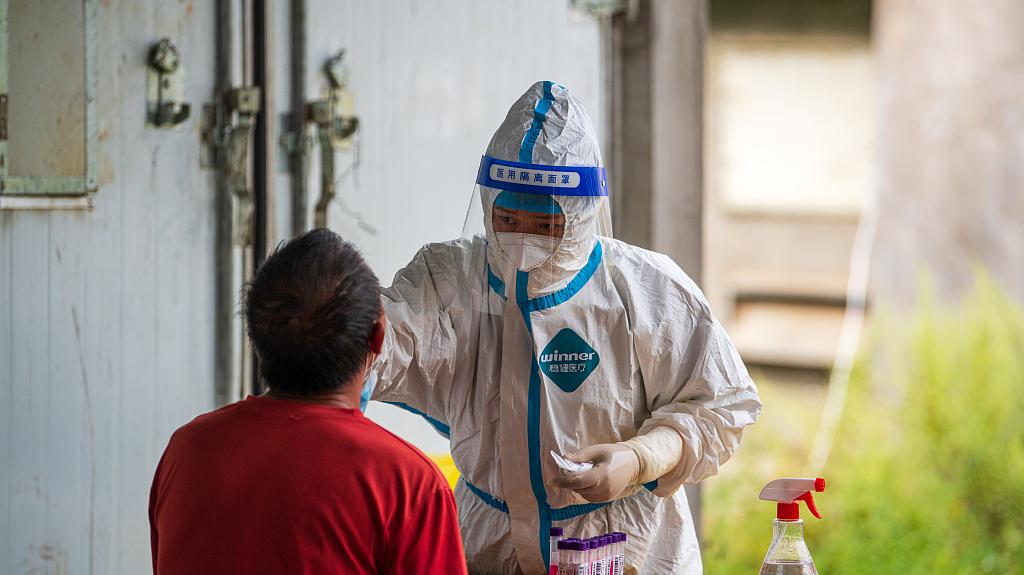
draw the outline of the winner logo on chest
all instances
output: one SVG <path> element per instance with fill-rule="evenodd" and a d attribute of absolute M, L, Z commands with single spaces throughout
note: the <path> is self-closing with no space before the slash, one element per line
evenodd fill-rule
<path fill-rule="evenodd" d="M 570 329 L 566 328 L 558 332 L 546 346 L 540 356 L 539 361 L 540 370 L 563 391 L 569 393 L 575 391 L 597 367 L 600 361 L 599 354 L 577 334 Z"/>

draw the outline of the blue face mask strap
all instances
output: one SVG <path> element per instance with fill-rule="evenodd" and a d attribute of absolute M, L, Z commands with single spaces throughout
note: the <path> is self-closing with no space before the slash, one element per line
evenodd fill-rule
<path fill-rule="evenodd" d="M 360 411 L 365 413 L 368 403 L 371 398 L 377 383 L 377 372 L 371 371 L 364 381 L 364 385 L 360 397 L 360 403 L 359 407 Z"/>

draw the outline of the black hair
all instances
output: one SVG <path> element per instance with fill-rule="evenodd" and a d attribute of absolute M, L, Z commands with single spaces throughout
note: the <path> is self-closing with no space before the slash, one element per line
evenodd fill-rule
<path fill-rule="evenodd" d="M 270 389 L 286 395 L 307 396 L 337 390 L 347 383 L 366 365 L 374 323 L 381 319 L 379 280 L 355 248 L 329 229 L 314 229 L 279 245 L 260 267 L 255 276 L 244 288 L 243 305 L 248 334 L 257 355 L 262 379 Z"/>

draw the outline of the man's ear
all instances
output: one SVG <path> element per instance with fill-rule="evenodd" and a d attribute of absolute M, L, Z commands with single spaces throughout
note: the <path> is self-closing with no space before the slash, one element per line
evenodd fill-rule
<path fill-rule="evenodd" d="M 385 320 L 383 314 L 380 320 L 374 323 L 371 331 L 369 343 L 370 343 L 370 351 L 374 354 L 380 354 L 382 351 L 385 334 Z"/>

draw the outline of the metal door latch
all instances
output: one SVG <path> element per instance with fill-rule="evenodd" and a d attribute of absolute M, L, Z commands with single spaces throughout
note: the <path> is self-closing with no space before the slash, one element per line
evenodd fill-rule
<path fill-rule="evenodd" d="M 172 128 L 184 122 L 190 116 L 190 104 L 184 101 L 184 69 L 179 51 L 168 38 L 163 38 L 151 48 L 148 58 L 147 77 L 147 123 L 151 126 L 159 128 Z"/>
<path fill-rule="evenodd" d="M 251 154 L 250 146 L 258 112 L 260 108 L 260 89 L 256 87 L 233 88 L 228 97 L 227 111 L 235 117 L 228 130 L 225 154 L 226 162 L 223 167 L 227 184 L 237 201 L 234 225 L 234 242 L 239 245 L 248 245 L 251 241 L 254 204 L 254 192 L 250 184 L 248 167 Z"/>
<path fill-rule="evenodd" d="M 344 60 L 344 50 L 341 50 L 326 62 L 324 72 L 328 79 L 330 87 L 326 98 L 310 102 L 308 106 L 309 119 L 316 124 L 321 151 L 321 196 L 315 209 L 315 225 L 319 227 L 327 227 L 327 209 L 336 194 L 336 179 L 335 156 L 338 151 L 352 149 L 353 136 L 358 131 L 359 121 L 355 114 L 354 95 L 347 89 L 348 77 L 348 70 Z"/>
<path fill-rule="evenodd" d="M 206 144 L 201 162 L 204 167 L 216 167 L 223 171 L 222 176 L 234 200 L 232 228 L 233 243 L 246 246 L 251 240 L 254 199 L 249 174 L 252 136 L 261 104 L 260 87 L 238 87 L 230 90 L 226 96 L 223 106 L 209 105 L 204 107 L 204 127 L 201 135 Z"/>

